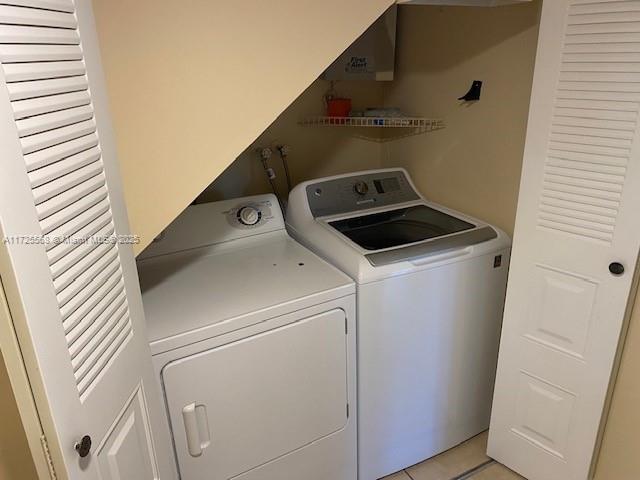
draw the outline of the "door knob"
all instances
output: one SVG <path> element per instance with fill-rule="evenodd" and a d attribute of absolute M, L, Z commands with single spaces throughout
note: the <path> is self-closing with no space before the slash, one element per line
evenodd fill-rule
<path fill-rule="evenodd" d="M 621 263 L 617 262 L 611 262 L 609 266 L 609 270 L 613 275 L 617 275 L 618 276 L 623 274 L 625 269 L 623 265 Z"/>
<path fill-rule="evenodd" d="M 76 443 L 74 447 L 77 452 L 81 458 L 86 457 L 90 452 L 91 447 L 92 443 L 91 437 L 89 435 L 85 435 L 80 441 Z"/>

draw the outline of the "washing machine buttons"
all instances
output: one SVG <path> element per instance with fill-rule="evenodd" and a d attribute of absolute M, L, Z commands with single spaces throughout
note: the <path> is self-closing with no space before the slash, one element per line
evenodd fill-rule
<path fill-rule="evenodd" d="M 363 196 L 367 194 L 369 189 L 368 184 L 364 181 L 359 181 L 354 184 L 354 190 L 358 195 Z"/>

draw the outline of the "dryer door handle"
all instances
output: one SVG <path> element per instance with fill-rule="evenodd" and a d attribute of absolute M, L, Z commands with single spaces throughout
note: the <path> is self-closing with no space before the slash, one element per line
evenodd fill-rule
<path fill-rule="evenodd" d="M 193 402 L 183 407 L 182 411 L 188 450 L 189 454 L 193 457 L 198 457 L 202 455 L 202 451 L 210 445 L 210 437 L 206 407 L 207 406 Z"/>

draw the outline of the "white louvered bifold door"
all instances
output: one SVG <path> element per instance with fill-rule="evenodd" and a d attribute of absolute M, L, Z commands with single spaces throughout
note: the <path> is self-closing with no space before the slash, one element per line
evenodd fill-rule
<path fill-rule="evenodd" d="M 598 443 L 598 436 L 640 246 L 640 132 L 638 120 L 640 105 L 640 0 L 544 0 L 521 183 L 488 448 L 488 454 L 531 480 L 587 480 Z"/>
<path fill-rule="evenodd" d="M 152 368 L 134 259 L 118 173 L 90 0 L 16 0 L 0 1 L 0 219 L 4 240 L 0 273 L 25 317 L 16 326 L 32 381 L 60 478 L 85 479 L 175 479 L 169 434 Z M 93 442 L 88 456 L 81 457 L 73 445 L 87 434 Z"/>

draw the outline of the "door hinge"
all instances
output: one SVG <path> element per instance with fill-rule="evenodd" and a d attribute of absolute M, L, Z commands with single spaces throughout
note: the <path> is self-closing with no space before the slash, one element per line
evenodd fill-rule
<path fill-rule="evenodd" d="M 347 418 L 349 418 L 350 410 L 348 402 L 346 405 L 346 414 Z"/>
<path fill-rule="evenodd" d="M 45 435 L 40 435 L 40 439 L 43 451 L 47 464 L 51 480 L 57 480 L 57 476 L 55 470 L 48 443 L 47 439 Z"/>
<path fill-rule="evenodd" d="M 345 335 L 349 334 L 348 333 L 348 320 L 346 316 L 345 318 Z"/>

